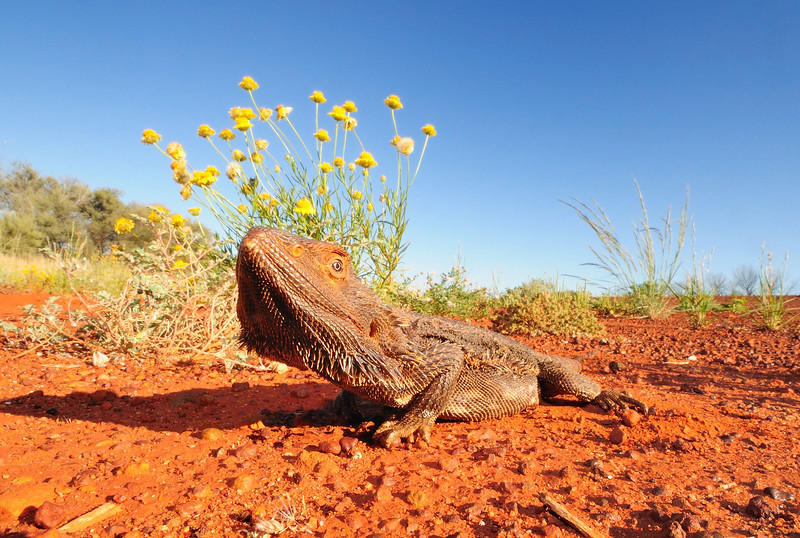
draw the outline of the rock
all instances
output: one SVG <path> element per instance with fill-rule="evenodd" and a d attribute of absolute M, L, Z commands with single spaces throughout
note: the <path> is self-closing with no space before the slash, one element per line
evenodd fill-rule
<path fill-rule="evenodd" d="M 438 462 L 438 467 L 442 470 L 448 472 L 452 472 L 456 470 L 459 466 L 459 462 L 456 458 L 450 457 L 442 457 Z"/>
<path fill-rule="evenodd" d="M 377 488 L 375 492 L 375 497 L 376 501 L 382 502 L 386 502 L 392 499 L 393 496 L 389 487 L 382 485 Z"/>
<path fill-rule="evenodd" d="M 174 511 L 182 517 L 187 518 L 192 516 L 202 511 L 204 507 L 203 503 L 199 501 L 187 501 L 185 502 L 179 503 L 174 506 Z"/>
<path fill-rule="evenodd" d="M 415 508 L 421 508 L 428 505 L 430 503 L 430 499 L 425 490 L 421 489 L 412 489 L 407 492 L 406 499 L 411 506 Z"/>
<path fill-rule="evenodd" d="M 368 525 L 368 521 L 362 514 L 355 513 L 347 516 L 346 521 L 347 524 L 351 529 L 356 530 L 360 529 Z"/>
<path fill-rule="evenodd" d="M 45 529 L 50 529 L 59 526 L 65 519 L 67 514 L 65 508 L 52 502 L 46 501 L 37 510 L 34 517 L 34 522 L 37 527 Z"/>
<path fill-rule="evenodd" d="M 346 455 L 351 455 L 358 443 L 358 439 L 353 437 L 342 437 L 339 442 L 342 452 Z"/>
<path fill-rule="evenodd" d="M 609 437 L 610 441 L 614 444 L 622 444 L 626 438 L 626 434 L 624 430 L 617 425 L 610 433 Z"/>
<path fill-rule="evenodd" d="M 239 494 L 248 492 L 253 490 L 256 486 L 256 479 L 251 475 L 241 475 L 234 480 L 231 485 L 231 488 Z"/>
<path fill-rule="evenodd" d="M 250 386 L 249 382 L 244 381 L 246 382 L 234 382 L 232 385 L 232 391 L 235 392 L 242 392 L 247 391 L 250 387 Z"/>
<path fill-rule="evenodd" d="M 763 491 L 765 494 L 774 499 L 782 502 L 795 500 L 795 495 L 790 492 L 785 491 L 774 487 L 766 487 Z"/>
<path fill-rule="evenodd" d="M 320 442 L 318 446 L 320 451 L 324 453 L 337 455 L 341 453 L 342 450 L 341 445 L 338 441 L 327 439 Z"/>
<path fill-rule="evenodd" d="M 622 421 L 625 426 L 631 427 L 637 424 L 641 420 L 641 416 L 638 412 L 633 409 L 628 408 L 623 410 L 621 414 Z"/>
<path fill-rule="evenodd" d="M 667 528 L 666 538 L 686 538 L 687 535 L 681 524 L 675 521 L 672 521 Z"/>
<path fill-rule="evenodd" d="M 207 428 L 201 431 L 200 435 L 201 439 L 206 440 L 216 440 L 220 438 L 222 434 L 221 430 L 211 427 L 213 428 Z"/>
<path fill-rule="evenodd" d="M 236 458 L 243 459 L 248 459 L 254 456 L 258 453 L 258 447 L 252 443 L 248 443 L 237 448 L 232 453 Z"/>
<path fill-rule="evenodd" d="M 22 512 L 29 507 L 37 507 L 44 503 L 56 497 L 55 489 L 53 485 L 44 483 L 30 483 L 18 488 L 8 490 L 0 494 L 0 510 L 5 510 L 15 518 L 19 517 Z"/>
<path fill-rule="evenodd" d="M 747 514 L 758 519 L 771 519 L 774 515 L 774 509 L 763 496 L 756 496 L 751 498 L 745 510 Z"/>

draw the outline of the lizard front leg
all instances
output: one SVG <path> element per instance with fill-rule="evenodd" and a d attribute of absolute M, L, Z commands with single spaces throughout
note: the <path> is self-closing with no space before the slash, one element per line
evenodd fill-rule
<path fill-rule="evenodd" d="M 412 443 L 417 436 L 429 443 L 430 433 L 436 420 L 448 404 L 456 387 L 456 383 L 464 363 L 464 355 L 460 347 L 449 343 L 440 343 L 432 346 L 423 353 L 425 357 L 420 376 L 431 380 L 420 392 L 413 397 L 400 417 L 383 423 L 376 429 L 373 438 L 378 444 L 388 448 L 398 440 L 407 439 Z"/>

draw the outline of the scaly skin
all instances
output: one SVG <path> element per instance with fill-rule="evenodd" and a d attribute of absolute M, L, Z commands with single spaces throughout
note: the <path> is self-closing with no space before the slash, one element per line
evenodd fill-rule
<path fill-rule="evenodd" d="M 241 340 L 250 351 L 301 369 L 311 369 L 343 390 L 336 402 L 343 410 L 355 409 L 355 399 L 359 397 L 401 410 L 398 416 L 379 425 L 373 438 L 387 448 L 401 439 L 429 438 L 435 419 L 480 420 L 512 415 L 540 402 L 540 395 L 570 394 L 606 409 L 632 405 L 647 413 L 647 405 L 632 397 L 613 390 L 602 390 L 596 382 L 581 374 L 577 361 L 540 353 L 514 340 L 494 332 L 449 319 L 414 313 L 386 305 L 354 276 L 348 255 L 341 247 L 268 228 L 252 228 L 240 244 L 237 266 L 239 297 L 237 312 L 242 327 Z"/>

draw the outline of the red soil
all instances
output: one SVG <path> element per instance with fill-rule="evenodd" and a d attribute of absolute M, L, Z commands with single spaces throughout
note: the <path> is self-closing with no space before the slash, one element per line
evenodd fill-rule
<path fill-rule="evenodd" d="M 599 350 L 584 360 L 584 371 L 606 387 L 627 390 L 653 406 L 651 417 L 621 416 L 563 401 L 534 407 L 515 417 L 475 423 L 440 423 L 434 430 L 431 442 L 385 450 L 369 443 L 369 425 L 345 426 L 327 408 L 338 389 L 309 372 L 226 371 L 221 364 L 190 362 L 174 356 L 159 362 L 130 359 L 93 368 L 90 355 L 61 353 L 45 348 L 31 351 L 5 346 L 0 355 L 0 535 L 35 536 L 45 532 L 36 526 L 59 525 L 109 502 L 114 513 L 77 532 L 49 530 L 46 536 L 244 536 L 265 536 L 292 512 L 285 536 L 573 536 L 575 531 L 543 506 L 538 494 L 546 492 L 601 535 L 625 537 L 668 536 L 800 536 L 800 448 L 798 444 L 800 339 L 797 324 L 777 332 L 761 331 L 751 318 L 718 312 L 704 328 L 694 329 L 680 313 L 663 320 L 604 319 L 607 335 L 592 339 L 537 338 L 524 341 L 542 351 L 573 357 Z M 1 295 L 1 320 L 19 319 L 18 305 L 45 300 L 43 295 Z"/>

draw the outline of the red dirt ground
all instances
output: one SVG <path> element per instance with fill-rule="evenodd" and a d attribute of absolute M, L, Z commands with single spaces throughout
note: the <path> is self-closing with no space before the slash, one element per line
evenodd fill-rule
<path fill-rule="evenodd" d="M 475 423 L 441 423 L 435 427 L 431 442 L 385 450 L 369 443 L 370 425 L 343 426 L 327 408 L 338 389 L 309 372 L 226 371 L 221 364 L 190 362 L 179 356 L 158 362 L 129 359 L 97 369 L 88 355 L 7 347 L 0 352 L 0 533 L 10 536 L 266 536 L 286 525 L 284 536 L 575 536 L 575 531 L 543 506 L 538 494 L 545 491 L 602 536 L 800 536 L 800 449 L 798 445 L 800 337 L 797 325 L 775 332 L 760 330 L 751 318 L 715 312 L 708 327 L 695 330 L 681 313 L 662 320 L 603 319 L 608 333 L 597 339 L 531 338 L 523 341 L 541 351 L 572 357 L 599 350 L 584 360 L 584 371 L 607 388 L 626 389 L 652 406 L 653 415 L 642 418 L 605 413 L 595 406 L 541 405 L 514 417 Z M 76 532 L 40 529 L 62 524 L 103 505 L 113 513 Z M 0 295 L 0 316 L 5 321 L 19 319 L 19 305 L 43 301 L 44 295 Z"/>

